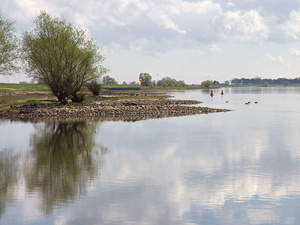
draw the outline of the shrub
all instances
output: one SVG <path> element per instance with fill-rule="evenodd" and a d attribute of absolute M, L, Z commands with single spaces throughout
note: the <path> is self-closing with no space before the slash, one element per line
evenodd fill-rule
<path fill-rule="evenodd" d="M 269 85 L 269 83 L 265 82 L 263 83 L 263 87 L 268 87 Z"/>
<path fill-rule="evenodd" d="M 92 92 L 94 96 L 96 96 L 100 94 L 102 90 L 102 85 L 95 80 L 92 80 L 92 81 L 86 84 L 87 88 Z"/>
<path fill-rule="evenodd" d="M 76 103 L 84 101 L 85 97 L 84 94 L 75 94 L 74 96 L 73 94 L 71 98 L 72 102 L 76 102 Z"/>

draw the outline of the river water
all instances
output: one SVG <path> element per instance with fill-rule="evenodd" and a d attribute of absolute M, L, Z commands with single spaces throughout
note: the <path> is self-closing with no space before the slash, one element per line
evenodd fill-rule
<path fill-rule="evenodd" d="M 300 224 L 300 87 L 249 87 L 245 88 L 224 88 L 224 96 L 220 95 L 221 89 L 216 90 L 213 99 L 209 95 L 210 91 L 193 90 L 168 93 L 179 99 L 193 99 L 203 101 L 202 106 L 231 109 L 231 112 L 198 115 L 131 122 L 90 122 L 78 123 L 22 122 L 0 121 L 0 224 L 123 224 L 190 224 Z"/>

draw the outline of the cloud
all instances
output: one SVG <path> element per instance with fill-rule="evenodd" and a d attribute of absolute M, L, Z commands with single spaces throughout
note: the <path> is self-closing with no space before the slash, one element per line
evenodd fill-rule
<path fill-rule="evenodd" d="M 77 0 L 65 1 L 60 1 L 56 0 L 52 1 L 42 0 L 38 2 L 31 0 L 12 0 L 17 7 L 13 6 L 10 10 L 19 15 L 20 20 L 26 19 L 28 22 L 42 10 L 46 10 L 52 14 L 58 14 L 63 17 L 79 26 L 82 26 L 91 30 L 91 32 L 107 38 L 101 40 L 108 44 L 112 42 L 118 43 L 123 47 L 129 48 L 128 40 L 150 39 L 159 44 L 155 50 L 164 49 L 160 47 L 167 42 L 175 42 L 175 45 L 183 47 L 191 47 L 197 43 L 210 43 L 214 41 L 230 40 L 234 41 L 261 42 L 267 39 L 269 30 L 262 16 L 255 10 L 243 11 L 226 11 L 234 7 L 235 3 L 230 2 L 223 9 L 221 4 L 211 0 L 206 0 L 199 2 L 191 2 L 179 0 L 158 1 L 154 0 L 145 1 L 139 0 L 117 0 L 91 1 L 85 2 Z"/>
<path fill-rule="evenodd" d="M 180 12 L 178 8 L 173 5 L 168 5 L 164 4 L 158 5 L 152 3 L 150 9 L 151 10 L 147 13 L 147 17 L 156 24 L 164 29 L 171 30 L 184 34 L 187 32 L 178 26 L 180 25 L 177 25 L 173 18 L 180 14 Z"/>
<path fill-rule="evenodd" d="M 39 11 L 44 10 L 48 10 L 50 5 L 46 3 L 48 2 L 43 1 L 39 2 L 32 0 L 24 0 L 26 1 L 20 0 L 14 0 L 12 1 L 8 0 L 4 0 L 4 6 L 6 2 L 8 8 L 3 10 L 5 12 L 6 10 L 6 13 L 19 21 L 23 22 L 30 23 L 33 17 L 36 16 Z"/>
<path fill-rule="evenodd" d="M 220 53 L 222 52 L 222 48 L 215 44 L 211 45 L 210 45 L 204 48 L 203 48 L 196 50 L 191 51 L 195 53 L 196 53 L 197 56 L 202 57 L 206 55 Z"/>
<path fill-rule="evenodd" d="M 197 52 L 196 50 L 196 55 L 201 57 L 205 55 L 206 53 L 206 52 L 199 50 Z"/>
<path fill-rule="evenodd" d="M 227 5 L 228 8 L 236 6 L 235 5 L 235 4 L 231 2 L 228 2 Z"/>
<path fill-rule="evenodd" d="M 284 62 L 283 58 L 280 56 L 273 56 L 269 54 L 266 54 L 266 57 L 270 59 L 272 61 L 276 62 L 280 62 L 280 63 Z"/>
<path fill-rule="evenodd" d="M 228 11 L 224 16 L 222 30 L 223 28 L 223 34 L 224 38 L 231 41 L 252 42 L 258 43 L 267 40 L 270 32 L 269 28 L 265 22 L 263 17 L 259 13 L 259 11 L 251 10 L 246 12 L 236 11 Z"/>
<path fill-rule="evenodd" d="M 290 51 L 290 55 L 296 56 L 299 57 L 300 55 L 300 50 L 297 50 L 293 48 L 291 48 Z"/>
<path fill-rule="evenodd" d="M 290 14 L 289 19 L 281 26 L 285 36 L 286 36 L 287 39 L 298 40 L 299 40 L 300 36 L 300 11 L 297 11 L 293 10 Z"/>
<path fill-rule="evenodd" d="M 212 45 L 208 48 L 210 52 L 215 52 L 213 53 L 222 52 L 222 50 L 219 46 L 215 45 Z"/>
<path fill-rule="evenodd" d="M 194 49 L 203 44 L 210 46 L 214 43 L 221 42 L 236 42 L 261 44 L 270 41 L 282 42 L 283 41 L 298 40 L 300 36 L 300 4 L 293 1 L 276 0 L 272 1 L 262 0 L 243 1 L 235 0 L 228 1 L 218 0 L 189 1 L 185 0 L 169 0 L 165 1 L 155 0 L 144 1 L 140 0 L 115 0 L 85 1 L 75 0 L 65 1 L 55 0 L 51 1 L 47 0 L 4 0 L 4 13 L 16 17 L 18 22 L 30 24 L 33 18 L 42 10 L 46 10 L 51 14 L 58 15 L 78 26 L 87 29 L 91 35 L 97 39 L 99 43 L 108 49 L 114 43 L 118 45 L 118 49 L 125 49 L 129 51 L 135 51 L 142 55 L 154 54 L 158 52 L 164 52 L 171 51 L 175 48 L 183 48 Z"/>
<path fill-rule="evenodd" d="M 116 43 L 112 42 L 114 43 L 112 43 L 108 46 L 104 46 L 102 49 L 102 54 L 106 55 L 115 53 L 120 47 L 120 45 Z"/>

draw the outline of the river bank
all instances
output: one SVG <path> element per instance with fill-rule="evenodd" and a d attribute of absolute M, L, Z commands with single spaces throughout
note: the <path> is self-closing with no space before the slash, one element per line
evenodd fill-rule
<path fill-rule="evenodd" d="M 15 120 L 116 120 L 133 121 L 154 118 L 174 117 L 207 113 L 226 112 L 230 110 L 209 108 L 197 106 L 202 102 L 198 101 L 169 99 L 168 96 L 161 92 L 145 91 L 138 92 L 108 92 L 101 95 L 92 97 L 80 103 L 71 103 L 63 105 L 57 103 L 51 94 L 47 94 L 43 93 L 45 102 L 6 106 L 0 108 L 0 118 Z M 41 93 L 27 93 L 28 97 L 32 97 L 32 103 L 35 95 L 41 95 Z M 26 96 L 26 92 L 21 94 Z"/>

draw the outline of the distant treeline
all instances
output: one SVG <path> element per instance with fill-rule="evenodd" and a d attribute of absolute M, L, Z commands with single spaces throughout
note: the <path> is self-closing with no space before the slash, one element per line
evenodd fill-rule
<path fill-rule="evenodd" d="M 259 77 L 248 79 L 250 78 L 235 78 L 231 80 L 231 84 L 234 85 L 256 85 L 277 84 L 300 84 L 300 77 L 292 79 L 285 78 L 269 79 L 262 79 Z"/>

